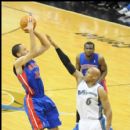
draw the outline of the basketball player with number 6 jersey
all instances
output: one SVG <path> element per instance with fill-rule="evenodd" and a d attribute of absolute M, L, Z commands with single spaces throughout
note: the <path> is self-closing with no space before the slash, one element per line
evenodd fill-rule
<path fill-rule="evenodd" d="M 99 69 L 95 67 L 90 67 L 85 75 L 84 75 L 74 67 L 69 58 L 56 44 L 50 37 L 49 35 L 48 38 L 50 42 L 55 49 L 55 50 L 59 57 L 61 61 L 70 74 L 76 79 L 77 85 L 77 109 L 79 113 L 80 117 L 79 124 L 79 130 L 110 130 L 110 128 L 112 121 L 112 112 L 108 97 L 105 91 L 102 86 L 98 83 L 96 82 L 99 80 L 101 73 Z M 102 113 L 102 107 L 104 110 L 104 111 L 107 121 L 105 126 L 105 120 Z"/>
<path fill-rule="evenodd" d="M 99 54 L 94 52 L 95 50 L 95 44 L 93 42 L 89 41 L 85 43 L 84 46 L 84 52 L 83 52 L 78 55 L 77 54 L 76 61 L 76 69 L 82 72 L 83 76 L 84 75 L 86 74 L 88 69 L 91 67 L 96 67 L 100 69 L 101 74 L 97 82 L 101 84 L 106 92 L 107 92 L 107 88 L 105 78 L 107 74 L 107 65 L 103 56 Z M 80 117 L 77 111 L 76 112 L 76 127 L 72 130 L 78 130 L 77 127 Z"/>

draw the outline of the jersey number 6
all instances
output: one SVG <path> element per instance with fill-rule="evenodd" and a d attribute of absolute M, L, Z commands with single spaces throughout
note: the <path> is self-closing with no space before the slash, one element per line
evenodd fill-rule
<path fill-rule="evenodd" d="M 91 98 L 89 98 L 86 100 L 86 104 L 89 105 L 91 104 Z"/>

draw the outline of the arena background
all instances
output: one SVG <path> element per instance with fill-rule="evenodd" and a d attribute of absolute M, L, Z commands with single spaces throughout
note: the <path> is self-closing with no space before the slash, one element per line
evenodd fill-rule
<path fill-rule="evenodd" d="M 111 104 L 113 112 L 113 120 L 112 122 L 114 130 L 130 130 L 130 93 L 129 95 L 130 89 L 130 47 L 130 28 L 127 26 L 103 20 L 85 15 L 62 9 L 57 8 L 36 2 L 2 2 L 2 130 L 17 130 L 15 129 L 24 130 L 31 130 L 31 127 L 23 108 L 23 100 L 25 93 L 19 82 L 15 76 L 14 76 L 12 67 L 15 59 L 11 54 L 11 49 L 14 44 L 18 43 L 22 43 L 29 48 L 29 36 L 22 31 L 19 27 L 19 22 L 21 17 L 26 15 L 30 12 L 32 12 L 34 17 L 37 19 L 37 25 L 36 30 L 41 33 L 45 33 L 50 35 L 55 41 L 67 54 L 70 58 L 73 64 L 75 64 L 76 55 L 83 51 L 83 46 L 86 41 L 91 41 L 95 43 L 96 47 L 95 51 L 101 54 L 105 57 L 108 67 L 108 74 L 106 78 L 109 93 L 109 97 Z M 76 98 L 76 83 L 74 78 L 69 74 L 61 63 L 56 54 L 52 46 L 46 53 L 36 59 L 37 62 L 40 67 L 41 75 L 44 82 L 46 94 L 54 100 L 60 112 L 60 117 L 62 121 L 62 126 L 59 128 L 62 130 L 68 130 L 73 128 L 75 124 Z"/>

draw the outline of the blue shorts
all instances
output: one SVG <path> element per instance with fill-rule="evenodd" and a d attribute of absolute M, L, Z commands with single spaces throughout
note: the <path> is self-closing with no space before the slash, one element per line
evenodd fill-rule
<path fill-rule="evenodd" d="M 61 125 L 61 121 L 59 119 L 59 114 L 55 104 L 49 97 L 45 96 L 41 98 L 34 98 L 28 95 L 24 98 L 24 107 L 27 114 L 33 130 L 37 130 L 39 129 L 46 128 L 51 129 L 56 127 L 60 125 Z"/>

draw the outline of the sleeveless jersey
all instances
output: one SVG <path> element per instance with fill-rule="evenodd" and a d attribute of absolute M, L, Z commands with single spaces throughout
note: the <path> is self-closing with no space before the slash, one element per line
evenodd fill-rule
<path fill-rule="evenodd" d="M 17 77 L 21 83 L 26 92 L 26 94 L 28 94 L 32 96 L 33 97 L 39 97 L 37 98 L 45 96 L 44 95 L 44 86 L 42 80 L 40 76 L 39 68 L 35 61 L 34 60 L 30 60 L 28 63 L 27 62 L 23 68 L 23 70 L 22 74 L 16 75 Z M 16 74 L 15 71 L 13 72 Z"/>
<path fill-rule="evenodd" d="M 95 67 L 99 68 L 98 58 L 98 54 L 97 53 L 93 53 L 91 60 L 87 60 L 85 54 L 86 53 L 81 53 L 80 56 L 79 63 L 80 61 L 81 71 L 83 75 L 85 75 L 87 71 L 90 67 Z"/>
<path fill-rule="evenodd" d="M 95 119 L 93 120 L 100 119 L 102 116 L 102 106 L 100 100 L 99 102 L 98 89 L 101 85 L 97 83 L 98 84 L 96 84 L 92 87 L 91 88 L 87 86 L 86 82 L 83 80 L 79 83 L 78 87 L 77 96 L 77 109 L 80 116 L 81 121 L 83 118 L 83 120 L 86 119 Z"/>

